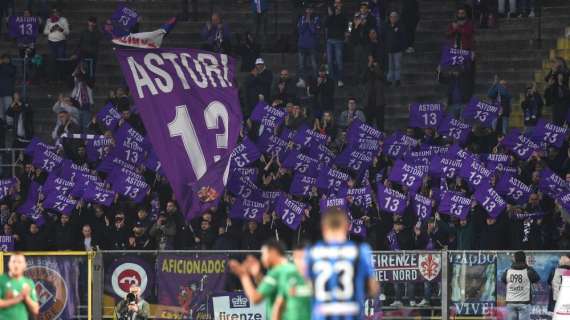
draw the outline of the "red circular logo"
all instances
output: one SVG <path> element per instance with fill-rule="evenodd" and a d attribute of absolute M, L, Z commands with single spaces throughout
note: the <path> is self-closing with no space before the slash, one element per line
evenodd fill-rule
<path fill-rule="evenodd" d="M 129 289 L 132 284 L 140 285 L 141 283 L 141 279 L 140 274 L 136 271 L 131 269 L 127 269 L 119 273 L 118 278 L 118 284 L 121 290 L 126 291 L 124 292 L 129 292 Z"/>

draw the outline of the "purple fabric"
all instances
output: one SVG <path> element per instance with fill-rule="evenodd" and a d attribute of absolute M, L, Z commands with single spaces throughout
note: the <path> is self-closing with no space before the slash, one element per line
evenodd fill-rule
<path fill-rule="evenodd" d="M 96 118 L 98 123 L 100 123 L 105 126 L 106 129 L 113 131 L 117 126 L 122 117 L 118 110 L 114 107 L 112 103 L 109 103 L 103 107 L 97 114 Z"/>
<path fill-rule="evenodd" d="M 568 213 L 570 213 L 570 193 L 567 193 L 563 195 L 558 195 L 560 196 L 556 199 L 563 209 Z"/>
<path fill-rule="evenodd" d="M 536 141 L 545 142 L 558 148 L 561 148 L 565 140 L 568 135 L 568 128 L 558 126 L 550 122 L 548 122 L 543 119 L 539 119 L 533 131 L 532 138 Z"/>
<path fill-rule="evenodd" d="M 136 171 L 136 167 L 133 164 L 122 159 L 116 157 L 112 154 L 109 154 L 109 155 L 105 157 L 97 167 L 96 169 L 97 171 L 109 174 L 112 172 L 115 167 L 120 167 L 127 168 L 132 171 Z"/>
<path fill-rule="evenodd" d="M 317 146 L 308 150 L 308 155 L 313 158 L 317 159 L 321 163 L 325 165 L 325 166 L 329 166 L 335 158 L 336 154 L 324 145 L 322 144 L 318 144 Z"/>
<path fill-rule="evenodd" d="M 296 173 L 293 177 L 290 188 L 289 193 L 295 196 L 309 196 L 310 193 L 313 187 L 316 187 L 317 183 L 317 178 L 301 174 L 302 173 Z"/>
<path fill-rule="evenodd" d="M 261 154 L 255 144 L 246 138 L 232 151 L 231 155 L 230 168 L 230 172 L 237 168 L 243 168 L 249 165 L 260 158 Z"/>
<path fill-rule="evenodd" d="M 346 199 L 347 198 L 327 198 L 325 199 L 321 199 L 320 202 L 320 210 L 321 214 L 325 213 L 328 209 L 333 208 L 338 208 L 343 210 L 348 213 L 348 203 Z"/>
<path fill-rule="evenodd" d="M 52 194 L 52 193 L 61 194 L 65 196 L 69 195 L 75 184 L 75 183 L 69 180 L 65 180 L 64 178 L 58 177 L 55 173 L 51 172 L 43 185 L 43 193 L 46 197 Z"/>
<path fill-rule="evenodd" d="M 397 131 L 389 137 L 384 140 L 383 148 L 382 152 L 390 157 L 395 159 L 404 157 L 411 147 L 416 147 L 419 143 L 418 141 L 412 138 L 407 136 L 402 133 Z"/>
<path fill-rule="evenodd" d="M 15 251 L 15 236 L 3 235 L 4 236 L 0 236 L 0 251 L 5 252 L 10 252 Z"/>
<path fill-rule="evenodd" d="M 440 176 L 445 178 L 452 179 L 456 177 L 459 173 L 461 169 L 463 161 L 462 159 L 454 158 L 452 159 L 445 157 L 434 156 L 430 165 L 430 174 L 431 174 L 437 177 Z"/>
<path fill-rule="evenodd" d="M 91 183 L 86 186 L 84 191 L 82 195 L 82 199 L 89 203 L 95 204 L 99 204 L 107 207 L 111 206 L 115 198 L 116 193 L 114 191 L 99 187 L 95 184 Z"/>
<path fill-rule="evenodd" d="M 150 186 L 141 178 L 137 178 L 136 176 L 128 175 L 123 173 L 117 176 L 117 178 L 113 180 L 112 187 L 113 190 L 121 195 L 126 197 L 130 199 L 135 203 L 141 203 L 144 199 L 150 190 Z"/>
<path fill-rule="evenodd" d="M 350 141 L 351 146 L 356 150 L 366 154 L 370 156 L 374 156 L 378 155 L 378 154 L 381 149 L 380 141 L 376 139 L 364 138 L 359 138 L 351 142 Z"/>
<path fill-rule="evenodd" d="M 239 198 L 235 200 L 235 201 L 230 211 L 229 216 L 234 219 L 243 220 L 254 220 L 260 223 L 263 221 L 263 214 L 267 209 L 267 205 L 263 202 L 256 201 L 248 199 L 243 199 Z"/>
<path fill-rule="evenodd" d="M 513 203 L 518 205 L 522 205 L 526 204 L 532 192 L 531 186 L 528 186 L 518 179 L 508 174 L 505 174 L 500 176 L 496 185 L 495 190 L 501 195 L 505 197 L 509 201 Z"/>
<path fill-rule="evenodd" d="M 482 206 L 491 218 L 496 218 L 505 210 L 507 205 L 505 201 L 489 183 L 482 183 L 477 189 L 474 195 L 476 201 Z"/>
<path fill-rule="evenodd" d="M 232 82 L 235 77 L 235 61 L 224 54 L 217 54 L 191 49 L 119 49 L 115 51 L 124 76 L 133 96 L 153 147 L 160 160 L 178 202 L 188 220 L 202 213 L 193 210 L 203 209 L 213 205 L 219 198 L 227 181 L 227 163 L 217 163 L 229 159 L 229 155 L 236 145 L 241 127 L 242 118 L 238 96 L 237 86 Z M 202 193 L 191 192 L 199 186 Z M 207 191 L 210 196 L 199 196 Z M 210 169 L 215 171 L 207 174 Z"/>
<path fill-rule="evenodd" d="M 39 139 L 35 137 L 31 140 L 31 141 L 26 147 L 24 151 L 24 154 L 28 156 L 33 156 L 37 148 L 38 149 L 44 150 L 46 149 L 54 151 L 57 147 L 49 145 L 43 142 Z"/>
<path fill-rule="evenodd" d="M 89 174 L 91 173 L 88 167 L 84 166 L 81 166 L 67 159 L 64 159 L 61 166 L 59 168 L 59 176 L 65 179 L 70 181 L 75 182 L 76 177 L 82 174 Z"/>
<path fill-rule="evenodd" d="M 386 187 L 382 185 L 378 185 L 377 198 L 379 209 L 382 211 L 398 215 L 402 215 L 407 205 L 407 197 L 403 194 L 393 189 Z"/>
<path fill-rule="evenodd" d="M 547 167 L 540 172 L 539 188 L 542 192 L 546 194 L 552 198 L 556 198 L 564 195 L 570 192 L 570 184 L 563 179 Z"/>
<path fill-rule="evenodd" d="M 492 176 L 492 172 L 488 169 L 479 161 L 475 159 L 467 159 L 462 162 L 462 166 L 460 172 L 460 177 L 467 181 L 470 186 L 474 189 L 478 187 L 483 183 L 488 182 L 491 176 Z"/>
<path fill-rule="evenodd" d="M 272 134 L 268 134 L 266 133 L 259 137 L 257 143 L 259 149 L 264 153 L 268 155 L 277 155 L 281 159 L 283 159 L 283 156 L 286 154 L 288 145 L 287 141 L 284 140 L 279 137 Z"/>
<path fill-rule="evenodd" d="M 432 150 L 428 149 L 424 149 L 422 150 L 416 151 L 412 151 L 407 154 L 404 160 L 407 163 L 414 166 L 418 165 L 425 166 L 429 166 L 431 160 L 434 156 L 434 152 Z"/>
<path fill-rule="evenodd" d="M 393 166 L 390 172 L 389 176 L 389 180 L 395 183 L 401 184 L 403 186 L 407 187 L 409 191 L 416 192 L 421 187 L 422 183 L 422 179 L 426 172 L 421 171 L 414 166 L 409 165 L 401 160 L 397 160 Z"/>
<path fill-rule="evenodd" d="M 438 128 L 444 116 L 443 105 L 438 103 L 412 103 L 410 106 L 409 126 L 419 128 Z"/>
<path fill-rule="evenodd" d="M 352 143 L 356 141 L 360 138 L 364 138 L 377 140 L 377 141 L 382 139 L 384 135 L 382 132 L 363 122 L 359 119 L 354 119 L 351 123 L 347 130 L 347 142 Z"/>
<path fill-rule="evenodd" d="M 400 245 L 397 236 L 396 232 L 393 230 L 391 230 L 387 235 L 387 237 L 388 245 L 391 251 L 399 251 L 400 249 Z"/>
<path fill-rule="evenodd" d="M 270 105 L 263 101 L 260 101 L 255 107 L 250 117 L 251 121 L 262 122 L 263 119 L 263 125 L 268 126 L 275 128 L 279 126 L 284 120 L 286 116 L 286 112 L 284 110 L 278 109 Z"/>
<path fill-rule="evenodd" d="M 499 172 L 503 171 L 505 167 L 507 167 L 511 160 L 511 156 L 504 154 L 488 154 L 486 155 L 482 155 L 481 158 L 487 168 L 492 171 L 499 171 Z"/>
<path fill-rule="evenodd" d="M 463 117 L 468 123 L 479 122 L 486 127 L 491 127 L 494 120 L 498 119 L 500 107 L 496 105 L 486 102 L 482 101 L 475 97 L 472 97 L 468 103 L 463 113 Z"/>
<path fill-rule="evenodd" d="M 240 178 L 246 178 L 253 182 L 258 180 L 259 169 L 255 168 L 238 168 L 230 172 L 229 178 L 228 182 L 227 187 L 230 191 L 239 189 L 242 183 Z"/>
<path fill-rule="evenodd" d="M 282 166 L 291 170 L 294 172 L 316 177 L 318 176 L 319 172 L 319 161 L 304 154 L 298 151 L 293 150 L 284 158 L 282 162 Z"/>
<path fill-rule="evenodd" d="M 63 162 L 63 158 L 55 153 L 48 149 L 36 148 L 33 157 L 32 165 L 37 168 L 39 168 L 49 173 L 53 171 L 58 169 Z"/>
<path fill-rule="evenodd" d="M 291 229 L 296 230 L 299 228 L 306 205 L 303 203 L 292 200 L 288 198 L 282 193 L 277 200 L 275 206 L 275 211 L 277 215 L 281 219 L 283 223 Z"/>
<path fill-rule="evenodd" d="M 424 221 L 425 221 L 431 217 L 432 213 L 432 199 L 416 193 L 411 199 L 412 201 L 413 209 L 415 213 L 419 220 Z"/>
<path fill-rule="evenodd" d="M 229 192 L 236 196 L 249 199 L 256 193 L 258 192 L 258 188 L 256 184 L 251 181 L 247 176 L 238 176 L 238 179 L 232 179 L 232 183 L 228 184 L 228 188 Z"/>
<path fill-rule="evenodd" d="M 147 153 L 147 157 L 144 163 L 145 168 L 151 171 L 153 171 L 162 175 L 163 175 L 162 166 L 161 162 L 160 161 L 152 149 Z"/>
<path fill-rule="evenodd" d="M 510 151 L 520 160 L 527 161 L 534 152 L 539 150 L 539 146 L 529 138 L 521 134 L 519 129 L 514 128 L 502 139 L 501 143 L 504 147 Z"/>
<path fill-rule="evenodd" d="M 276 201 L 283 192 L 281 191 L 273 191 L 261 190 L 261 198 L 268 206 L 271 210 L 273 210 L 275 206 Z"/>
<path fill-rule="evenodd" d="M 354 219 L 351 221 L 350 228 L 350 234 L 361 237 L 361 238 L 365 238 L 367 234 L 367 229 L 363 220 L 361 219 Z"/>
<path fill-rule="evenodd" d="M 130 163 L 137 166 L 143 164 L 148 147 L 144 137 L 128 124 L 125 124 L 118 129 L 117 129 L 114 135 L 116 145 L 111 154 L 117 158 L 125 160 Z"/>
<path fill-rule="evenodd" d="M 447 116 L 446 118 L 442 120 L 441 124 L 438 129 L 438 133 L 443 136 L 450 138 L 461 145 L 465 144 L 468 138 L 471 131 L 471 125 L 468 124 L 456 119 L 451 116 Z"/>
<path fill-rule="evenodd" d="M 511 219 L 521 220 L 534 219 L 540 219 L 544 217 L 544 212 L 516 212 L 511 214 Z"/>
<path fill-rule="evenodd" d="M 43 207 L 47 209 L 51 209 L 66 215 L 70 215 L 75 207 L 77 203 L 77 201 L 68 197 L 67 195 L 63 194 L 56 193 L 48 194 L 43 202 Z"/>
<path fill-rule="evenodd" d="M 74 186 L 70 191 L 70 195 L 75 198 L 79 198 L 82 197 L 83 193 L 89 184 L 94 184 L 104 189 L 105 183 L 100 181 L 98 177 L 93 175 L 81 173 L 75 177 Z"/>
<path fill-rule="evenodd" d="M 366 212 L 370 211 L 373 207 L 373 201 L 372 190 L 369 186 L 359 188 L 347 188 L 342 190 L 339 195 L 342 197 L 350 198 L 351 200 L 350 204 L 359 208 Z"/>
<path fill-rule="evenodd" d="M 332 168 L 327 168 L 320 170 L 317 182 L 317 186 L 320 192 L 331 194 L 338 192 L 342 187 L 346 186 L 347 183 L 351 177 L 345 173 Z"/>
<path fill-rule="evenodd" d="M 315 148 L 319 145 L 325 145 L 329 139 L 329 138 L 326 134 L 322 134 L 308 128 L 301 129 L 303 130 L 298 130 L 296 134 L 293 139 L 293 143 L 300 145 L 304 149 L 310 149 Z"/>
<path fill-rule="evenodd" d="M 9 179 L 4 179 L 0 180 L 0 201 L 10 195 L 12 189 L 17 185 L 17 181 L 16 178 L 11 178 Z"/>
<path fill-rule="evenodd" d="M 443 67 L 454 67 L 469 66 L 471 62 L 471 51 L 467 50 L 454 48 L 446 46 L 443 46 L 440 61 L 440 65 Z"/>
<path fill-rule="evenodd" d="M 100 139 L 95 139 L 85 140 L 85 144 L 87 156 L 89 162 L 95 162 L 103 159 L 108 152 L 111 148 L 113 143 L 113 138 L 102 138 Z"/>
<path fill-rule="evenodd" d="M 440 205 L 439 203 L 438 211 L 439 213 L 448 215 L 455 216 L 461 220 L 466 219 L 470 209 L 471 203 L 471 199 L 465 197 L 455 192 L 448 191 L 444 191 L 441 196 Z"/>
<path fill-rule="evenodd" d="M 121 37 L 130 34 L 130 31 L 137 22 L 139 17 L 138 13 L 134 10 L 125 6 L 124 4 L 119 4 L 118 8 L 115 11 L 111 17 L 111 20 L 113 24 L 113 37 Z"/>
<path fill-rule="evenodd" d="M 28 44 L 35 43 L 39 31 L 40 19 L 41 18 L 32 16 L 31 17 L 19 16 L 10 16 L 8 20 L 8 29 L 10 37 L 18 39 L 18 42 Z"/>
<path fill-rule="evenodd" d="M 365 153 L 355 150 L 350 146 L 348 146 L 336 157 L 334 163 L 339 166 L 349 169 L 354 172 L 358 173 L 360 175 L 371 165 L 373 160 L 371 156 Z"/>

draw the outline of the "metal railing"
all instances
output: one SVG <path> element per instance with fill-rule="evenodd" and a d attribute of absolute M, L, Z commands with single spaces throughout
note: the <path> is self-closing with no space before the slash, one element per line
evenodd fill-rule
<path fill-rule="evenodd" d="M 0 148 L 0 171 L 1 175 L 5 176 L 5 168 L 9 168 L 12 177 L 17 175 L 16 169 L 21 168 L 22 164 L 23 156 L 23 149 L 19 148 Z"/>

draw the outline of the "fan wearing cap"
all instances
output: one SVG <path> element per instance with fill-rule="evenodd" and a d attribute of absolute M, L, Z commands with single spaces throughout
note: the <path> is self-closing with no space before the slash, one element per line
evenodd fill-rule
<path fill-rule="evenodd" d="M 271 71 L 267 69 L 264 60 L 258 57 L 255 61 L 255 66 L 245 80 L 246 104 L 244 109 L 244 116 L 247 117 L 255 106 L 260 101 L 265 101 L 269 103 L 269 100 L 271 96 L 271 86 L 273 82 L 273 75 Z"/>
<path fill-rule="evenodd" d="M 353 47 L 354 63 L 354 72 L 357 82 L 363 83 L 365 79 L 365 74 L 367 67 L 369 48 L 370 43 L 369 38 L 369 34 L 370 30 L 376 28 L 377 24 L 376 20 L 370 13 L 368 1 L 362 1 L 360 4 L 359 11 L 355 13 L 352 22 L 349 26 L 350 36 L 351 43 Z"/>

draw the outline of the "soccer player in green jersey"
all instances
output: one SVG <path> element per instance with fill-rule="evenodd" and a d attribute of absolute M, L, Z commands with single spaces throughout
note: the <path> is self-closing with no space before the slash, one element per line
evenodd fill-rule
<path fill-rule="evenodd" d="M 261 267 L 258 260 L 250 256 L 242 263 L 232 260 L 229 264 L 231 271 L 239 277 L 245 293 L 252 303 L 257 304 L 265 300 L 266 302 L 266 317 L 276 320 L 309 320 L 311 312 L 310 293 L 308 286 L 295 265 L 289 262 L 285 256 L 285 250 L 282 244 L 275 240 L 270 240 L 263 245 L 261 249 L 261 261 L 264 267 L 268 269 L 267 275 L 261 279 Z M 259 286 L 256 288 L 252 278 L 253 277 L 259 282 Z M 274 307 L 277 300 L 279 307 Z"/>
<path fill-rule="evenodd" d="M 24 272 L 27 266 L 24 255 L 19 253 L 15 253 L 10 256 L 8 267 L 8 274 L 4 274 L 0 275 L 0 320 L 28 320 L 29 314 L 37 316 L 39 312 L 39 305 L 37 301 L 37 297 L 34 284 L 32 280 L 24 276 Z"/>

